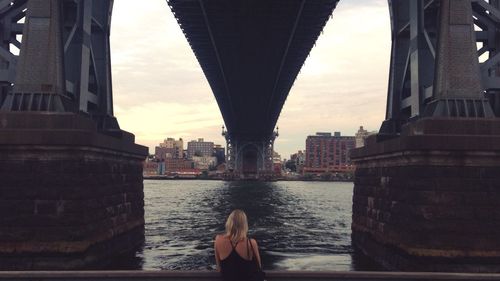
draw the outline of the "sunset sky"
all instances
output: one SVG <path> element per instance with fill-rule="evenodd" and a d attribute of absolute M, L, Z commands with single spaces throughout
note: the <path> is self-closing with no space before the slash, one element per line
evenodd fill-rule
<path fill-rule="evenodd" d="M 207 81 L 195 57 L 170 10 L 165 0 L 126 1 L 119 0 L 114 2 L 111 37 L 114 98 L 115 114 L 122 128 L 135 134 L 137 143 L 150 147 L 150 153 L 154 153 L 154 146 L 167 137 L 182 138 L 186 141 L 201 138 L 225 145 L 225 141 L 220 134 L 223 121 L 217 105 Z M 275 143 L 275 150 L 285 158 L 289 158 L 290 154 L 304 149 L 306 136 L 319 131 L 324 132 L 341 131 L 343 135 L 354 135 L 361 124 L 368 130 L 377 130 L 384 119 L 388 76 L 390 47 L 390 20 L 386 0 L 341 0 L 303 67 L 288 97 L 279 119 L 280 136 Z"/>

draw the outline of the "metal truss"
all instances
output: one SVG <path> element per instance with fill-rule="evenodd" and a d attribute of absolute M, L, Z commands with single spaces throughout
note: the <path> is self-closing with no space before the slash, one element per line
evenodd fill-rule
<path fill-rule="evenodd" d="M 0 28 L 3 42 L 0 46 L 0 82 L 2 86 L 2 94 L 0 102 L 2 110 L 17 111 L 54 111 L 79 112 L 87 114 L 94 119 L 100 129 L 119 129 L 118 123 L 113 116 L 112 82 L 111 75 L 110 46 L 110 29 L 113 0 L 59 0 L 62 35 L 64 58 L 65 97 L 69 100 L 62 106 L 55 107 L 46 105 L 22 107 L 22 104 L 33 104 L 34 100 L 41 93 L 23 93 L 22 99 L 30 99 L 15 102 L 15 96 L 9 101 L 6 97 L 11 93 L 15 79 L 17 57 L 12 51 L 12 45 L 20 49 L 22 45 L 16 37 L 22 34 L 23 26 L 19 21 L 26 16 L 26 9 L 28 0 L 8 1 L 0 1 Z"/>
<path fill-rule="evenodd" d="M 118 126 L 113 117 L 113 110 L 112 87 L 110 53 L 110 29 L 113 0 L 63 0 L 63 33 L 65 68 L 66 88 L 67 93 L 75 98 L 77 111 L 88 113 L 95 119 L 101 127 L 106 128 Z"/>
<path fill-rule="evenodd" d="M 236 138 L 231 136 L 222 126 L 222 134 L 226 140 L 226 172 L 228 172 L 230 178 L 245 178 L 249 175 L 245 175 L 243 169 L 245 159 L 245 155 L 248 150 L 252 150 L 256 153 L 257 175 L 250 175 L 251 176 L 255 176 L 260 179 L 268 179 L 273 177 L 273 165 L 274 141 L 279 135 L 278 130 L 272 133 L 271 137 L 268 140 L 252 141 Z"/>
<path fill-rule="evenodd" d="M 15 79 L 19 48 L 21 48 L 21 43 L 19 40 L 23 32 L 23 20 L 26 15 L 27 0 L 22 0 L 12 1 L 4 0 L 0 2 L 0 53 L 0 108 L 11 91 Z"/>
<path fill-rule="evenodd" d="M 500 117 L 500 32 L 500 0 L 472 0 L 472 5 L 474 21 L 476 28 L 476 37 L 479 48 L 478 53 L 480 60 L 480 68 L 483 87 L 487 96 L 490 100 L 495 116 Z"/>
<path fill-rule="evenodd" d="M 439 34 L 440 0 L 388 0 L 390 11 L 392 35 L 392 44 L 387 103 L 386 118 L 380 130 L 380 135 L 393 135 L 399 133 L 403 124 L 423 116 L 427 106 L 434 101 L 434 83 L 436 64 L 436 52 Z M 499 38 L 500 16 L 498 0 L 472 0 L 473 15 L 478 46 L 478 57 L 485 58 L 481 65 L 481 74 L 483 89 L 490 99 L 495 110 L 496 116 L 500 114 L 500 79 L 499 64 L 500 56 L 497 56 L 500 42 Z"/>

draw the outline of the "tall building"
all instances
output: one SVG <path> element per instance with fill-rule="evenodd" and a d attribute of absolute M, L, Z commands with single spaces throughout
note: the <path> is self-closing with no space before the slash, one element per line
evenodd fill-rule
<path fill-rule="evenodd" d="M 178 159 L 183 158 L 183 140 L 181 137 L 178 141 L 173 138 L 167 138 L 161 143 L 157 146 L 155 148 L 155 158 L 158 160 L 162 161 L 166 159 Z"/>
<path fill-rule="evenodd" d="M 299 152 L 293 154 L 290 156 L 290 160 L 294 162 L 296 169 L 296 170 L 298 173 L 302 173 L 306 158 L 305 155 L 306 155 L 305 152 L 301 151 L 297 151 Z"/>
<path fill-rule="evenodd" d="M 368 131 L 363 128 L 363 126 L 360 126 L 360 127 L 356 134 L 355 135 L 356 143 L 355 147 L 357 148 L 362 147 L 364 146 L 364 142 L 366 138 L 368 135 Z"/>
<path fill-rule="evenodd" d="M 329 133 L 316 133 L 316 135 L 308 136 L 306 140 L 306 157 L 304 169 L 304 173 L 344 172 L 349 172 L 354 170 L 354 167 L 351 163 L 349 156 L 349 151 L 355 147 L 356 142 L 355 137 L 349 136 L 341 136 L 340 132 L 335 132 L 333 136 Z"/>
<path fill-rule="evenodd" d="M 203 156 L 210 157 L 213 155 L 214 151 L 214 143 L 212 142 L 205 142 L 203 138 L 199 138 L 201 139 L 195 140 L 188 142 L 187 149 L 187 158 L 192 160 L 193 156 Z"/>

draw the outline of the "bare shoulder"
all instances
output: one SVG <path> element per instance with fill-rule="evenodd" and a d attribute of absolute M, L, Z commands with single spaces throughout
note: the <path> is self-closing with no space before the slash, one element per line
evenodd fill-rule
<path fill-rule="evenodd" d="M 250 241 L 252 245 L 252 246 L 257 247 L 258 247 L 257 241 L 255 239 L 251 238 Z"/>
<path fill-rule="evenodd" d="M 224 239 L 224 235 L 222 234 L 217 234 L 214 240 L 216 241 L 214 242 L 222 241 L 220 240 Z"/>

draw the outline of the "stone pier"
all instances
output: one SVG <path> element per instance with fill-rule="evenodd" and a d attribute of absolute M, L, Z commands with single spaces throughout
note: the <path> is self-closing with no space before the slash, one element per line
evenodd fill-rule
<path fill-rule="evenodd" d="M 378 142 L 375 137 L 369 138 L 366 147 L 352 151 L 352 158 L 356 166 L 353 208 L 352 239 L 355 246 L 389 269 L 412 271 L 496 272 L 500 272 L 500 213 L 498 206 L 500 200 L 500 121 L 494 120 L 427 118 L 404 127 L 400 137 Z"/>
<path fill-rule="evenodd" d="M 496 272 L 500 272 L 500 213 L 498 206 L 500 199 L 500 119 L 495 117 L 482 87 L 471 4 L 471 0 L 440 0 L 439 5 L 438 38 L 436 52 L 436 63 L 432 97 L 421 97 L 424 109 L 403 125 L 399 134 L 374 136 L 368 139 L 365 147 L 353 151 L 351 157 L 356 166 L 353 206 L 352 238 L 354 245 L 389 269 L 413 271 Z"/>
<path fill-rule="evenodd" d="M 111 258 L 135 250 L 143 241 L 144 214 L 142 162 L 147 154 L 147 148 L 134 144 L 134 135 L 116 130 L 110 136 L 98 131 L 94 122 L 84 115 L 68 113 L 12 112 L 0 114 L 0 270 L 31 270 L 96 268 L 109 262 Z"/>

